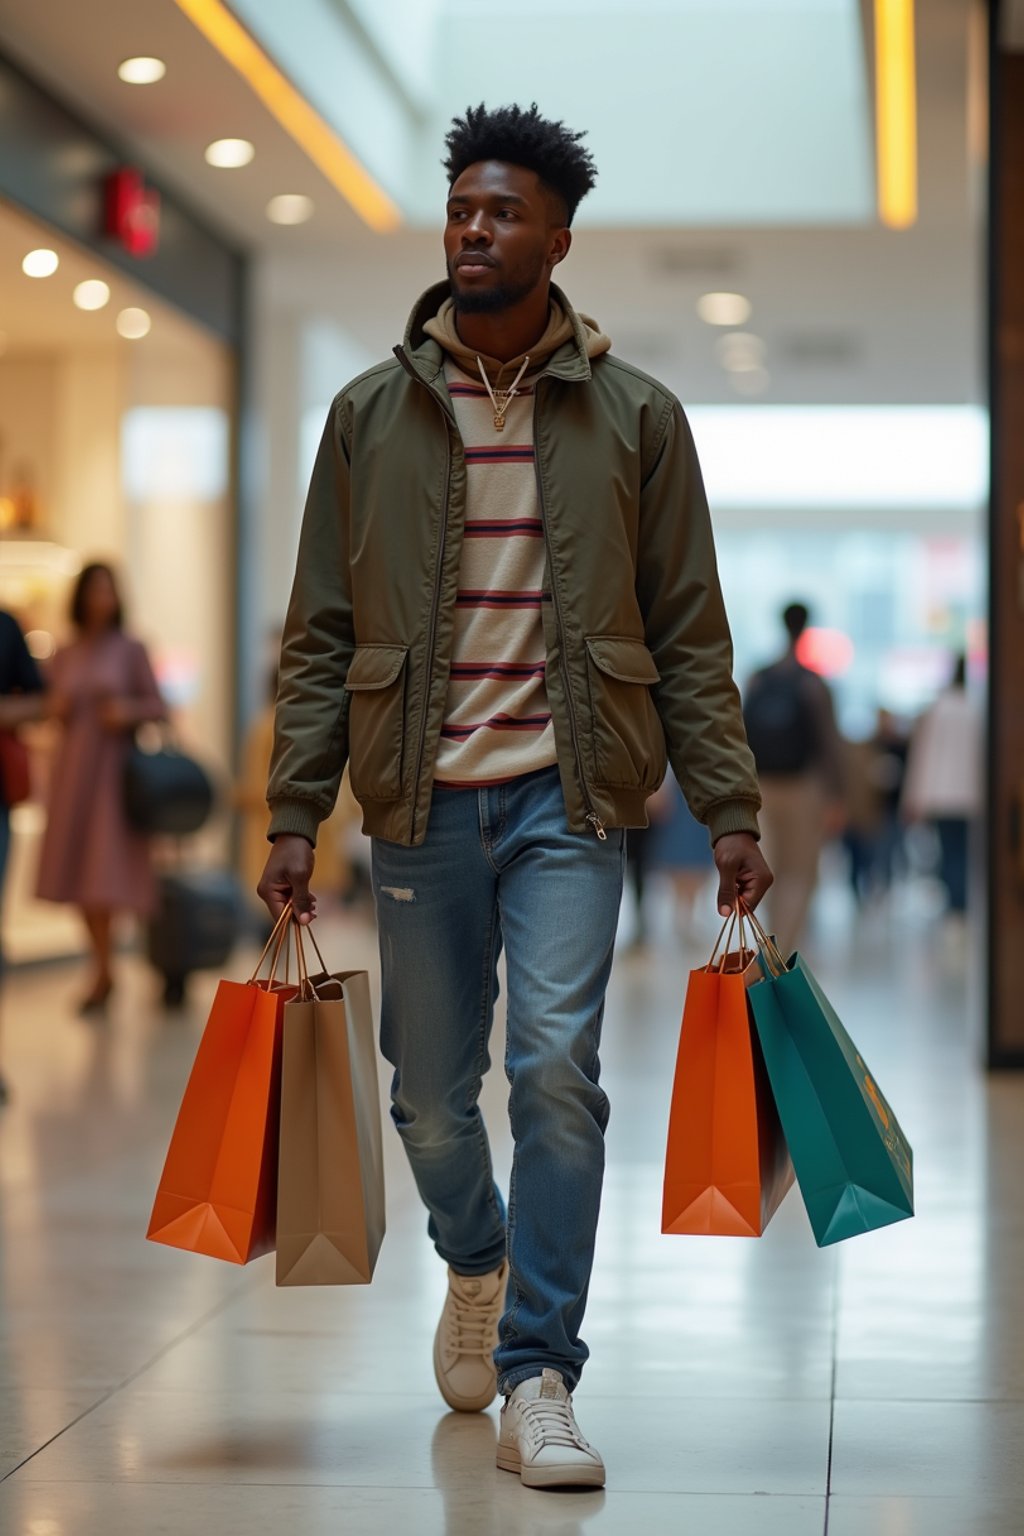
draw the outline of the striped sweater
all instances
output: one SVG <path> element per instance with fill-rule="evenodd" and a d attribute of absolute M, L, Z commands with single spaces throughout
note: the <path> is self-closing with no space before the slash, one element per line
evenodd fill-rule
<path fill-rule="evenodd" d="M 545 684 L 545 648 L 541 611 L 545 564 L 545 545 L 535 479 L 533 437 L 533 391 L 524 381 L 506 413 L 504 432 L 495 431 L 493 407 L 478 373 L 476 383 L 449 358 L 446 362 L 446 378 L 463 444 L 467 469 L 467 507 L 455 615 L 454 642 L 444 723 L 435 770 L 435 780 L 449 784 L 478 785 L 505 780 L 555 764 L 556 752 Z"/>
<path fill-rule="evenodd" d="M 445 713 L 434 780 L 451 785 L 475 786 L 502 782 L 555 764 L 556 749 L 545 683 L 545 646 L 542 615 L 546 547 L 536 484 L 533 435 L 534 393 L 530 383 L 558 347 L 574 339 L 573 326 L 559 304 L 552 302 L 547 329 L 530 351 L 530 369 L 506 411 L 504 431 L 495 429 L 493 407 L 480 375 L 477 354 L 459 338 L 454 307 L 450 298 L 423 328 L 445 348 L 445 375 L 463 445 L 467 470 L 467 507 L 455 612 L 454 640 Z M 493 386 L 509 387 L 524 360 L 522 356 L 503 362 L 483 354 L 481 361 Z M 587 315 L 579 315 L 588 357 L 598 356 L 611 346 L 610 340 Z"/>

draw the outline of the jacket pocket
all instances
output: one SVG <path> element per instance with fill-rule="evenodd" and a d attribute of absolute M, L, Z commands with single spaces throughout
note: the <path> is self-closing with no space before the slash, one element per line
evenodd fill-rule
<path fill-rule="evenodd" d="M 652 655 L 642 640 L 615 636 L 586 637 L 588 678 L 592 716 L 591 729 L 594 782 L 610 786 L 655 789 L 664 775 L 666 758 L 664 734 L 649 688 L 661 679 Z"/>
<path fill-rule="evenodd" d="M 407 646 L 369 644 L 356 647 L 344 683 L 350 695 L 349 724 L 350 778 L 353 792 L 358 799 L 388 800 L 401 796 L 405 717 L 405 665 L 408 653 Z"/>

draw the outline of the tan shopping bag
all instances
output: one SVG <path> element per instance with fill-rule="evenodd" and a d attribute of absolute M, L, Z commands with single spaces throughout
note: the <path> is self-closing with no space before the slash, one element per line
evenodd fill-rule
<path fill-rule="evenodd" d="M 375 1033 L 366 971 L 323 973 L 310 978 L 300 958 L 300 998 L 286 1005 L 284 1014 L 275 1278 L 278 1286 L 369 1283 L 385 1232 L 385 1195 Z M 301 956 L 302 932 L 296 924 L 296 940 Z"/>

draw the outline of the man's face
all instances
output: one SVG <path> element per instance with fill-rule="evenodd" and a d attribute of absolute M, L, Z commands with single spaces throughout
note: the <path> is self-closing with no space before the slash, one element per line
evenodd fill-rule
<path fill-rule="evenodd" d="M 451 187 L 443 242 L 455 306 L 460 313 L 497 312 L 515 305 L 547 281 L 553 268 L 569 248 L 570 232 L 559 222 L 557 201 L 531 170 L 497 161 L 484 161 L 469 166 Z"/>

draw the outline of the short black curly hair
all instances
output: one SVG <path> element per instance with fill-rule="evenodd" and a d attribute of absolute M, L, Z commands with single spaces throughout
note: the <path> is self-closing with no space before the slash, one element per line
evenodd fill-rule
<path fill-rule="evenodd" d="M 484 103 L 467 109 L 464 117 L 455 117 L 445 139 L 448 155 L 443 162 L 451 186 L 470 165 L 487 160 L 500 161 L 531 169 L 565 206 L 565 225 L 570 225 L 580 201 L 593 188 L 598 173 L 591 153 L 580 144 L 586 133 L 569 130 L 564 123 L 543 118 L 535 101 L 528 110 L 514 104 L 489 111 Z"/>

